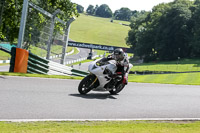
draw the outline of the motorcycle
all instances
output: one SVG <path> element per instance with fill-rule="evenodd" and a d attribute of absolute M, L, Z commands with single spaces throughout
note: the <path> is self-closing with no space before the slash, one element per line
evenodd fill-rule
<path fill-rule="evenodd" d="M 123 77 L 122 73 L 118 72 L 116 73 L 117 68 L 116 61 L 114 60 L 108 60 L 105 58 L 101 58 L 90 63 L 89 67 L 88 65 L 88 70 L 90 73 L 90 74 L 83 78 L 78 87 L 78 90 L 80 94 L 86 94 L 92 90 L 93 91 L 99 91 L 103 92 L 104 91 L 109 91 L 111 95 L 112 94 L 114 95 L 120 93 L 118 92 L 122 91 L 126 84 L 122 82 L 123 78 Z"/>

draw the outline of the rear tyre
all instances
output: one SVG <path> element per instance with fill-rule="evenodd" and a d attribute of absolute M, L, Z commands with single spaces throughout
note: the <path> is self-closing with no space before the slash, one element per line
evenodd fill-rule
<path fill-rule="evenodd" d="M 126 85 L 120 82 L 118 82 L 115 87 L 114 89 L 109 91 L 111 93 L 109 94 L 115 95 L 119 93 L 121 91 L 122 91 L 125 86 Z"/>
<path fill-rule="evenodd" d="M 86 94 L 94 88 L 90 87 L 90 86 L 94 81 L 96 77 L 95 75 L 87 75 L 80 83 L 78 89 L 79 93 L 85 95 Z"/>

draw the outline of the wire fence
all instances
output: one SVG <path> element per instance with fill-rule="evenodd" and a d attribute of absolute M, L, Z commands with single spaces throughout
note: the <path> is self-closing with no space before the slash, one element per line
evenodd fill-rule
<path fill-rule="evenodd" d="M 23 1 L 14 1 L 1 0 L 0 3 L 0 43 L 4 42 L 8 43 L 7 38 L 10 37 L 10 33 L 14 29 L 10 30 L 11 27 L 7 26 L 5 22 L 3 23 L 2 24 L 3 20 L 7 17 L 10 17 L 10 24 L 11 22 L 15 25 L 17 25 L 15 19 L 23 18 L 21 22 L 25 22 L 24 32 L 20 32 L 19 35 L 20 37 L 22 34 L 22 42 L 20 46 L 22 48 L 28 50 L 34 54 L 46 58 L 49 52 L 49 58 L 57 58 L 59 63 L 62 55 L 63 44 L 66 44 L 66 40 L 64 40 L 66 37 L 66 23 L 58 18 L 53 13 L 57 11 L 58 10 L 53 9 L 53 7 L 48 7 L 44 9 L 40 7 L 41 3 L 42 3 L 41 0 L 25 0 L 28 6 L 25 6 L 26 4 L 23 4 Z M 10 8 L 15 8 L 16 13 L 15 11 L 14 14 L 16 14 L 11 16 L 7 15 L 6 14 L 9 9 Z M 22 16 L 21 14 L 21 10 L 19 13 L 19 10 L 23 7 L 27 7 L 27 13 L 22 12 Z M 15 40 L 11 43 L 17 43 L 17 41 L 19 42 L 19 37 L 18 40 Z M 3 36 L 3 31 L 5 35 L 5 31 L 1 30 L 6 30 L 6 35 Z M 24 13 L 26 17 L 22 18 Z M 17 29 L 15 34 L 19 34 L 18 33 Z M 62 12 L 61 10 L 57 13 Z M 20 26 L 20 30 L 21 28 L 23 26 Z"/>
<path fill-rule="evenodd" d="M 49 9 L 49 11 L 44 10 L 37 5 L 40 3 L 39 0 L 35 0 L 34 2 L 29 2 L 27 17 L 26 22 L 24 37 L 24 41 L 22 44 L 22 48 L 29 50 L 32 53 L 42 57 L 46 58 L 49 50 L 50 50 L 49 57 L 49 59 L 56 58 L 58 58 L 57 59 L 59 63 L 62 56 L 62 44 L 63 46 L 65 36 L 66 36 L 65 32 L 65 28 L 66 26 L 55 19 L 53 21 L 53 18 L 49 16 L 53 14 L 48 13 L 53 9 Z M 48 50 L 48 45 L 51 45 L 49 49 Z"/>
<path fill-rule="evenodd" d="M 24 0 L 24 1 L 28 1 L 27 12 L 25 16 L 26 16 L 23 20 L 24 23 L 25 21 L 24 33 L 20 32 L 19 36 L 23 34 L 23 35 L 20 47 L 24 49 L 28 50 L 32 53 L 42 57 L 50 59 L 54 58 L 54 61 L 59 62 L 64 61 L 65 53 L 69 52 L 73 50 L 72 46 L 66 49 L 62 47 L 67 43 L 68 37 L 68 27 L 69 29 L 68 21 L 71 19 L 69 14 L 64 17 L 65 21 L 61 20 L 55 16 L 61 15 L 65 12 L 61 10 L 59 12 L 58 9 L 52 9 L 55 7 L 51 7 L 47 5 L 45 5 L 45 10 L 39 6 L 41 5 L 42 7 L 42 1 L 40 0 Z M 21 13 L 21 8 L 25 6 L 23 4 L 23 0 L 19 1 L 13 1 L 1 0 L 0 2 L 0 43 L 9 43 L 11 39 L 6 39 L 10 36 L 10 32 L 13 32 L 13 28 L 12 30 L 10 30 L 11 26 L 7 26 L 3 18 L 10 17 L 5 15 L 8 9 L 8 5 L 9 6 L 11 6 L 9 8 L 15 8 L 15 13 L 13 13 L 18 15 L 13 15 L 11 16 L 13 17 L 9 18 L 11 23 L 12 21 L 15 25 L 15 19 L 23 18 L 23 10 Z M 4 37 L 1 37 L 2 34 L 2 27 L 4 27 L 3 29 L 6 30 L 6 36 L 4 30 Z M 10 43 L 14 44 L 17 44 L 17 40 L 19 42 L 20 38 L 16 39 L 12 42 Z M 18 29 L 17 29 L 15 34 L 18 34 Z M 44 3 L 43 1 L 43 5 L 44 7 Z M 55 14 L 53 13 L 58 12 Z M 20 28 L 21 30 L 21 25 Z"/>

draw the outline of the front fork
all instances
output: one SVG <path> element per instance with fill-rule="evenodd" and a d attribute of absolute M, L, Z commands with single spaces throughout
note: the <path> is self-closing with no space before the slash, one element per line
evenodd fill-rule
<path fill-rule="evenodd" d="M 90 75 L 95 76 L 95 78 L 91 85 L 89 87 L 91 90 L 93 87 L 93 86 L 96 82 L 98 78 L 97 79 L 97 75 L 96 77 L 95 75 L 90 73 Z"/>

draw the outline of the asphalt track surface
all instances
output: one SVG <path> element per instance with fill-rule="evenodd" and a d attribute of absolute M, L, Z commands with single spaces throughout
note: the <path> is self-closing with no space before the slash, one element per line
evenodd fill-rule
<path fill-rule="evenodd" d="M 39 120 L 52 119 L 57 120 L 62 119 L 71 120 L 75 119 L 82 120 L 88 120 L 97 119 L 102 120 L 109 119 L 113 120 L 114 119 L 120 120 L 125 119 L 131 120 L 132 119 L 187 119 L 196 119 L 200 118 L 200 86 L 179 85 L 161 84 L 129 83 L 119 95 L 111 95 L 107 92 L 91 92 L 86 95 L 79 95 L 77 88 L 80 80 L 55 79 L 33 78 L 16 77 L 0 76 L 0 120 L 35 119 Z"/>
<path fill-rule="evenodd" d="M 81 48 L 77 48 L 79 49 L 79 53 L 74 55 L 70 55 L 66 56 L 65 61 L 65 62 L 75 60 L 81 58 L 88 57 L 88 55 L 90 51 L 90 49 Z M 56 59 L 52 59 L 52 61 L 59 63 L 60 63 L 60 58 Z"/>
<path fill-rule="evenodd" d="M 8 72 L 9 70 L 9 65 L 4 65 L 6 66 L 0 66 L 0 72 Z"/>

